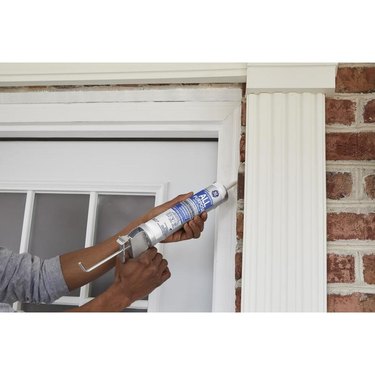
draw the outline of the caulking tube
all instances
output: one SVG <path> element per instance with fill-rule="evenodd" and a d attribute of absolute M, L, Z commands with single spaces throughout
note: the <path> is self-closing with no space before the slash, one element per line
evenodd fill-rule
<path fill-rule="evenodd" d="M 228 199 L 228 190 L 236 185 L 235 181 L 226 186 L 216 182 L 176 205 L 136 228 L 126 235 L 118 237 L 117 242 L 120 246 L 119 250 L 87 269 L 81 262 L 77 263 L 84 272 L 90 272 L 116 256 L 122 255 L 122 261 L 125 262 L 126 258 L 125 254 L 127 251 L 131 258 L 139 255 L 144 251 L 162 241 L 182 227 L 186 223 L 205 211 L 207 212 L 216 207 Z"/>
<path fill-rule="evenodd" d="M 135 257 L 144 251 L 162 241 L 175 232 L 182 228 L 184 224 L 191 220 L 196 216 L 213 209 L 228 199 L 228 190 L 234 186 L 236 182 L 231 183 L 227 187 L 217 182 L 196 193 L 189 198 L 181 202 L 131 231 L 125 238 L 131 243 L 127 248 L 131 257 Z M 123 244 L 121 236 L 117 242 Z"/>

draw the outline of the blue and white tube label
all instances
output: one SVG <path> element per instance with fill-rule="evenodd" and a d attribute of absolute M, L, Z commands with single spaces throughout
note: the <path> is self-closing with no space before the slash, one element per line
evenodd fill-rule
<path fill-rule="evenodd" d="M 224 187 L 216 183 L 200 191 L 184 201 L 181 202 L 151 220 L 144 225 L 150 238 L 152 243 L 156 243 L 164 239 L 169 235 L 183 226 L 187 222 L 191 220 L 196 216 L 215 207 L 226 199 L 227 193 Z"/>

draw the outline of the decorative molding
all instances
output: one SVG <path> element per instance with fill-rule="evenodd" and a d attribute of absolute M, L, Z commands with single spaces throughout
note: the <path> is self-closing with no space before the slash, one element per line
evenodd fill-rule
<path fill-rule="evenodd" d="M 263 93 L 267 92 L 271 93 L 284 92 L 303 92 L 318 93 L 333 94 L 335 89 L 335 81 L 337 64 L 308 64 L 247 64 L 247 93 Z"/>
<path fill-rule="evenodd" d="M 242 292 L 242 311 L 257 311 L 261 312 L 276 311 L 306 311 L 311 312 L 326 311 L 326 223 L 325 194 L 325 99 L 322 93 L 264 93 L 247 95 L 247 132 L 245 184 L 244 233 Z"/>
<path fill-rule="evenodd" d="M 181 102 L 215 102 L 220 101 L 227 102 L 241 101 L 242 97 L 241 92 L 237 87 L 223 87 L 218 90 L 218 88 L 189 86 L 179 87 L 162 86 L 156 89 L 150 86 L 141 89 L 138 87 L 113 87 L 105 90 L 101 87 L 87 89 L 83 88 L 72 90 L 47 91 L 47 89 L 42 89 L 35 91 L 0 92 L 0 104 L 22 104 L 45 103 L 106 103 L 137 102 L 168 102 L 172 101 Z"/>
<path fill-rule="evenodd" d="M 326 311 L 327 295 L 326 250 L 325 135 L 325 94 L 334 92 L 337 64 L 248 64 L 247 75 L 247 106 L 244 223 L 242 284 L 242 311 Z"/>
<path fill-rule="evenodd" d="M 204 96 L 204 90 L 197 94 L 192 90 L 188 90 L 184 93 L 182 102 L 180 90 L 170 90 L 169 95 L 164 90 L 160 90 L 165 101 L 155 101 L 158 96 L 158 91 L 153 89 L 153 99 L 147 90 L 132 90 L 132 94 L 125 94 L 121 91 L 111 91 L 91 92 L 81 91 L 78 95 L 73 91 L 71 99 L 68 92 L 58 97 L 54 92 L 32 93 L 26 93 L 14 97 L 14 93 L 0 94 L 0 137 L 5 138 L 21 137 L 26 138 L 51 138 L 60 137 L 75 138 L 79 137 L 94 138 L 114 138 L 118 137 L 135 138 L 217 138 L 222 123 L 238 106 L 241 100 L 241 91 L 237 89 L 206 89 L 208 101 L 199 100 Z M 132 95 L 138 101 L 131 101 Z M 112 101 L 108 102 L 108 92 Z M 213 101 L 215 91 L 217 100 Z"/>
<path fill-rule="evenodd" d="M 1 63 L 0 68 L 0 87 L 13 86 L 71 85 L 130 84 L 207 83 L 237 83 L 246 82 L 246 63 L 241 63 Z"/>

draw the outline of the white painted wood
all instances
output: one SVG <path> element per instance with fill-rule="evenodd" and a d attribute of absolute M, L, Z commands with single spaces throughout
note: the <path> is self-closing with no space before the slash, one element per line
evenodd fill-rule
<path fill-rule="evenodd" d="M 94 243 L 94 238 L 95 234 L 97 210 L 98 198 L 98 193 L 94 191 L 95 192 L 90 192 L 90 196 L 88 212 L 85 243 L 85 247 L 91 247 Z M 90 284 L 86 284 L 80 288 L 80 297 L 79 295 L 80 302 L 79 304 L 80 306 L 84 304 L 84 300 L 89 297 L 90 289 Z"/>
<path fill-rule="evenodd" d="M 248 64 L 247 69 L 247 93 L 263 93 L 268 92 L 272 93 L 281 92 L 299 92 L 322 93 L 330 94 L 334 93 L 335 87 L 335 80 L 337 65 L 332 63 L 318 64 L 311 64 L 307 63 L 299 64 L 282 64 L 272 63 L 270 64 Z"/>
<path fill-rule="evenodd" d="M 23 192 L 31 190 L 35 193 L 42 192 L 47 193 L 52 192 L 58 194 L 58 193 L 67 194 L 80 194 L 85 193 L 90 194 L 94 191 L 103 194 L 130 195 L 156 195 L 157 198 L 165 189 L 165 184 L 133 184 L 128 182 L 120 183 L 117 181 L 109 181 L 103 182 L 95 180 L 83 183 L 79 181 L 69 180 L 58 181 L 56 180 L 40 180 L 34 179 L 26 180 L 18 179 L 17 181 L 1 180 L 0 183 L 0 190 L 3 192 Z M 156 204 L 160 204 L 164 201 L 160 201 Z"/>
<path fill-rule="evenodd" d="M 240 63 L 2 63 L 0 67 L 0 86 L 50 85 L 86 85 L 109 84 L 134 84 L 177 83 L 217 83 L 246 82 L 246 63 Z"/>
<path fill-rule="evenodd" d="M 228 267 L 228 264 L 232 264 L 235 258 L 236 238 L 232 233 L 236 233 L 236 217 L 237 197 L 237 188 L 231 188 L 228 193 L 228 201 L 216 209 L 216 216 L 217 222 L 216 226 L 215 245 L 216 252 L 215 259 L 213 277 L 213 311 L 233 311 L 230 307 L 235 305 L 235 267 Z M 220 131 L 218 149 L 218 167 L 217 180 L 226 185 L 237 180 L 238 169 L 233 168 L 233 166 L 239 166 L 239 153 L 238 151 L 241 127 L 241 107 L 237 106 L 233 113 L 224 121 Z"/>
<path fill-rule="evenodd" d="M 20 253 L 27 253 L 29 244 L 31 229 L 33 211 L 35 196 L 35 192 L 31 191 L 27 191 L 26 202 L 25 207 L 25 211 L 23 223 L 21 239 L 20 246 Z"/>
<path fill-rule="evenodd" d="M 245 187 L 245 205 L 244 210 L 245 220 L 243 250 L 242 311 L 326 311 L 326 265 L 325 200 L 325 147 L 324 94 L 296 93 L 248 94 Z"/>
<path fill-rule="evenodd" d="M 217 138 L 222 122 L 238 107 L 238 103 L 233 102 L 199 103 L 192 102 L 150 103 L 124 103 L 112 103 L 32 104 L 28 105 L 20 104 L 6 104 L 0 105 L 0 137 L 86 137 L 93 138 L 97 137 L 158 138 Z"/>
<path fill-rule="evenodd" d="M 72 306 L 72 307 L 85 304 L 89 302 L 94 299 L 91 297 L 84 298 L 80 297 L 70 296 L 65 296 L 58 299 L 51 304 L 56 305 L 61 305 Z M 131 304 L 128 308 L 137 309 L 147 310 L 148 308 L 148 301 L 144 300 L 139 300 Z"/>
<path fill-rule="evenodd" d="M 154 102 L 146 103 L 140 102 L 129 103 L 56 103 L 40 104 L 36 103 L 27 106 L 23 104 L 1 104 L 1 124 L 16 123 L 22 124 L 35 123 L 43 124 L 53 122 L 62 124 L 67 123 L 107 123 L 120 123 L 125 122 L 130 123 L 138 121 L 156 123 L 171 121 L 172 114 L 179 113 L 179 121 L 191 121 L 195 122 L 220 121 L 233 111 L 234 104 L 230 102 L 215 103 L 207 102 L 203 104 L 191 102 L 185 103 L 176 102 L 172 103 L 165 102 L 159 103 Z M 158 114 L 157 120 L 155 117 L 156 110 Z"/>
<path fill-rule="evenodd" d="M 80 305 L 81 301 L 80 302 L 80 297 L 72 296 L 64 296 L 54 301 L 52 304 L 59 305 L 76 306 Z M 86 303 L 85 301 L 84 303 Z"/>
<path fill-rule="evenodd" d="M 236 102 L 241 101 L 242 95 L 241 91 L 237 88 L 225 87 L 219 89 L 207 87 L 202 88 L 182 87 L 174 87 L 166 86 L 157 89 L 150 87 L 146 87 L 142 89 L 136 88 L 128 88 L 114 87 L 109 89 L 103 90 L 103 88 L 93 88 L 89 90 L 63 90 L 55 91 L 41 90 L 30 93 L 26 91 L 0 93 L 0 104 L 22 104 L 45 103 L 102 103 L 139 102 L 213 102 L 219 102 L 223 101 Z"/>
<path fill-rule="evenodd" d="M 62 297 L 54 302 L 53 304 L 60 304 L 76 306 L 78 302 L 73 298 L 79 298 L 77 297 Z M 131 304 L 128 308 L 135 309 L 137 309 L 148 310 L 148 301 L 146 300 L 138 300 Z M 94 298 L 91 297 L 84 299 L 81 304 L 85 304 L 89 302 Z"/>
<path fill-rule="evenodd" d="M 20 189 L 18 189 L 26 193 L 26 198 L 24 215 L 20 245 L 20 254 L 28 252 L 28 247 L 30 238 L 32 219 L 33 210 L 35 197 L 35 193 L 33 191 L 29 191 Z M 12 306 L 15 311 L 21 311 L 22 306 L 21 302 L 17 301 Z M 1 191 L 6 191 L 5 189 Z M 8 191 L 13 191 L 12 189 Z"/>

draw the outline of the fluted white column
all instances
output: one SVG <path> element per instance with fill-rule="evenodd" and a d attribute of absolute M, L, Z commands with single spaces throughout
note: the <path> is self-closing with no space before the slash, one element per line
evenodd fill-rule
<path fill-rule="evenodd" d="M 244 232 L 242 290 L 242 311 L 326 311 L 326 221 L 325 198 L 325 93 L 334 87 L 335 65 L 287 65 L 265 65 L 249 66 L 247 89 L 247 103 Z"/>

